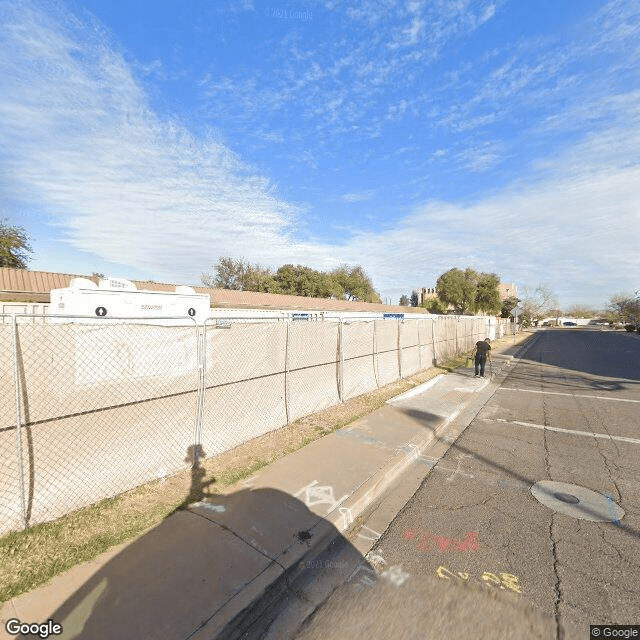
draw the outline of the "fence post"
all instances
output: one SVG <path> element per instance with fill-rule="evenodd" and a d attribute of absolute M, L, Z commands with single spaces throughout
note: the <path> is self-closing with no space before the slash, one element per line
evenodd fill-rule
<path fill-rule="evenodd" d="M 433 358 L 433 365 L 437 365 L 436 347 L 435 336 L 435 322 L 436 322 L 432 317 L 431 321 L 432 333 Z"/>
<path fill-rule="evenodd" d="M 286 424 L 288 425 L 290 421 L 289 416 L 288 372 L 289 368 L 289 350 L 290 328 L 290 321 L 286 321 L 286 332 L 285 355 L 284 389 L 284 395 L 286 418 Z"/>
<path fill-rule="evenodd" d="M 195 467 L 199 466 L 202 438 L 202 421 L 204 405 L 204 398 L 206 386 L 206 319 L 201 330 L 196 323 L 196 333 L 197 337 L 196 346 L 196 354 L 198 370 L 198 386 L 196 404 L 196 418 L 194 432 L 194 456 L 193 463 Z"/>
<path fill-rule="evenodd" d="M 418 347 L 419 365 L 419 369 L 421 372 L 423 368 L 422 363 L 422 344 L 420 330 L 422 320 L 417 320 L 418 338 Z"/>
<path fill-rule="evenodd" d="M 374 374 L 376 381 L 377 388 L 380 388 L 379 375 L 379 359 L 377 356 L 376 329 L 376 321 L 374 318 L 373 323 L 373 364 Z"/>
<path fill-rule="evenodd" d="M 20 389 L 20 380 L 18 346 L 18 337 L 17 320 L 16 315 L 12 315 L 14 358 L 14 378 L 16 409 L 16 443 L 18 466 L 21 506 L 23 529 L 27 530 L 28 526 L 26 512 L 26 502 L 24 476 L 23 459 L 21 431 L 22 425 Z"/>
<path fill-rule="evenodd" d="M 398 359 L 399 379 L 403 379 L 402 355 L 401 327 L 402 321 L 401 319 L 398 319 L 397 337 Z"/>
<path fill-rule="evenodd" d="M 344 358 L 343 335 L 343 320 L 344 319 L 340 318 L 338 328 L 338 348 L 339 366 L 338 370 L 339 380 L 338 389 L 340 402 L 343 403 L 344 401 Z"/>

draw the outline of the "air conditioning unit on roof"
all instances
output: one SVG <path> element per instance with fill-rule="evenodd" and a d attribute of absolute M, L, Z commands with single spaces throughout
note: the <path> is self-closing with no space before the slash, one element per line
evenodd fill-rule
<path fill-rule="evenodd" d="M 186 325 L 201 324 L 210 316 L 210 298 L 208 294 L 199 294 L 190 286 L 177 286 L 175 292 L 139 290 L 134 283 L 124 279 L 114 278 L 102 278 L 99 285 L 85 278 L 73 278 L 69 287 L 51 290 L 49 310 L 50 315 L 60 316 L 60 321 L 77 322 L 98 322 L 105 319 L 129 319 L 136 322 L 172 325 Z"/>

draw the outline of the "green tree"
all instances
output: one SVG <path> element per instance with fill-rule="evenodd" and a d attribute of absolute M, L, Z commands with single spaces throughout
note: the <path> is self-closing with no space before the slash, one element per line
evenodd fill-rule
<path fill-rule="evenodd" d="M 447 313 L 448 307 L 447 303 L 442 301 L 437 298 L 426 298 L 420 306 L 425 309 L 429 313 L 442 315 Z"/>
<path fill-rule="evenodd" d="M 0 222 L 0 267 L 5 267 L 23 269 L 27 269 L 27 263 L 31 258 L 28 254 L 33 251 L 29 243 L 30 239 L 23 228 L 18 226 L 11 226 L 6 223 L 6 219 Z"/>
<path fill-rule="evenodd" d="M 409 306 L 409 299 L 407 295 L 406 294 L 402 294 L 399 301 L 399 305 L 402 306 Z"/>
<path fill-rule="evenodd" d="M 316 297 L 319 286 L 319 273 L 310 268 L 299 265 L 286 264 L 280 267 L 275 274 L 275 278 L 281 292 L 288 295 L 307 296 Z"/>
<path fill-rule="evenodd" d="M 379 295 L 374 291 L 372 283 L 360 265 L 351 268 L 344 266 L 329 272 L 320 271 L 301 265 L 285 264 L 274 273 L 267 268 L 252 264 L 241 258 L 221 257 L 214 267 L 214 275 L 202 274 L 203 286 L 218 288 L 275 293 L 313 297 L 358 300 L 370 302 L 381 302 Z"/>
<path fill-rule="evenodd" d="M 418 307 L 419 303 L 419 297 L 417 292 L 413 291 L 411 295 L 410 303 L 412 307 Z"/>
<path fill-rule="evenodd" d="M 495 315 L 501 312 L 502 304 L 498 288 L 500 283 L 498 276 L 492 273 L 482 273 L 477 275 L 476 284 L 476 293 L 474 306 L 477 310 L 481 310 L 486 314 L 491 315 Z"/>
<path fill-rule="evenodd" d="M 345 293 L 344 289 L 333 272 L 323 272 L 323 280 L 326 293 L 325 297 L 333 298 L 338 299 L 345 299 Z"/>
<path fill-rule="evenodd" d="M 236 259 L 229 257 L 220 257 L 214 268 L 214 275 L 202 274 L 202 281 L 205 287 L 250 291 L 278 293 L 278 286 L 271 271 L 267 268 L 252 264 L 242 258 Z"/>
<path fill-rule="evenodd" d="M 333 273 L 328 273 L 316 270 L 300 265 L 287 264 L 279 268 L 274 277 L 280 292 L 284 294 L 323 298 L 344 298 L 344 291 L 340 283 Z"/>
<path fill-rule="evenodd" d="M 267 293 L 280 293 L 280 287 L 273 273 L 267 268 L 246 263 L 242 278 L 242 284 L 243 290 L 248 291 Z"/>
<path fill-rule="evenodd" d="M 348 300 L 357 300 L 365 302 L 381 303 L 381 299 L 378 293 L 374 289 L 373 284 L 360 265 L 349 267 L 344 265 L 331 272 L 331 273 L 342 288 L 344 292 L 344 297 Z"/>
<path fill-rule="evenodd" d="M 440 276 L 436 283 L 436 290 L 439 300 L 446 304 L 447 306 L 452 305 L 456 314 L 464 315 L 476 313 L 476 304 L 477 284 L 478 274 L 472 269 L 468 268 L 464 271 L 457 268 L 453 268 Z"/>
<path fill-rule="evenodd" d="M 436 292 L 439 300 L 447 308 L 452 305 L 454 313 L 464 315 L 473 314 L 479 311 L 492 315 L 500 313 L 503 307 L 498 289 L 500 281 L 497 275 L 493 273 L 476 272 L 473 268 L 466 268 L 464 271 L 458 268 L 452 268 L 439 277 L 436 284 Z"/>
<path fill-rule="evenodd" d="M 520 301 L 520 299 L 514 296 L 507 297 L 502 303 L 501 318 L 510 318 L 513 310 L 518 304 Z"/>
<path fill-rule="evenodd" d="M 244 275 L 247 265 L 242 258 L 234 259 L 230 257 L 220 257 L 214 268 L 214 275 L 202 274 L 202 281 L 204 286 L 212 288 L 219 288 L 235 290 L 243 290 L 243 281 Z"/>

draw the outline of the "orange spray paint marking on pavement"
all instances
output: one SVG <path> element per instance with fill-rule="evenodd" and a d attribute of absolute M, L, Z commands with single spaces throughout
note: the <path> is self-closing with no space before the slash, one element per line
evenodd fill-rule
<path fill-rule="evenodd" d="M 468 551 L 477 551 L 480 547 L 477 539 L 478 533 L 474 531 L 469 531 L 462 540 L 435 535 L 418 529 L 410 529 L 404 532 L 404 538 L 408 540 L 415 540 L 417 549 L 425 551 L 438 549 L 440 552 L 453 551 L 463 552 Z M 432 544 L 436 545 L 433 548 Z"/>

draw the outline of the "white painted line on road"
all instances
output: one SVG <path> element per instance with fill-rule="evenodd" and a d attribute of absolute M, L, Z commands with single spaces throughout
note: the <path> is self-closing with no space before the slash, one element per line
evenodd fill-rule
<path fill-rule="evenodd" d="M 623 402 L 640 403 L 640 400 L 617 398 L 602 396 L 598 396 L 583 394 L 575 394 L 560 392 L 556 392 L 537 390 L 533 390 L 514 388 L 501 387 L 497 390 L 504 391 L 509 391 L 533 393 L 576 397 Z"/>
<path fill-rule="evenodd" d="M 524 426 L 534 428 L 575 435 L 595 437 L 596 438 L 613 440 L 638 444 L 640 444 L 640 439 L 631 438 L 619 436 L 613 436 L 606 434 L 604 434 L 559 428 L 550 426 L 518 421 L 509 421 L 505 419 L 497 419 L 493 420 L 487 419 L 482 419 L 491 422 L 500 422 L 512 425 Z"/>

